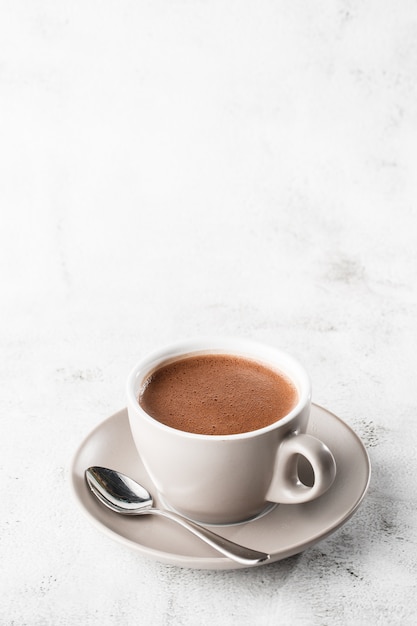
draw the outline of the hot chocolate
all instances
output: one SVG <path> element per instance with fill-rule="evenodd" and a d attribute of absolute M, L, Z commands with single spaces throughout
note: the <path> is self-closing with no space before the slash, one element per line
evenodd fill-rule
<path fill-rule="evenodd" d="M 208 353 L 185 357 L 163 364 L 148 376 L 143 385 L 139 398 L 139 405 L 153 418 L 170 427 L 192 433 L 207 435 L 228 435 L 253 431 L 269 425 L 286 416 L 297 403 L 298 394 L 295 386 L 289 378 L 280 372 L 257 361 L 243 357 L 225 354 L 212 354 Z"/>

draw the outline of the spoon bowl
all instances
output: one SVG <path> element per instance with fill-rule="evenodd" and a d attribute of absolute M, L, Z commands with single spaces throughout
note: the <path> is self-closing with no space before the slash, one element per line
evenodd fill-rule
<path fill-rule="evenodd" d="M 86 470 L 85 474 L 87 482 L 91 490 L 102 503 L 113 511 L 126 515 L 137 515 L 144 511 L 153 507 L 153 500 L 151 494 L 141 485 L 127 476 L 116 471 L 107 468 L 94 466 Z"/>
<path fill-rule="evenodd" d="M 243 565 L 252 565 L 267 562 L 270 558 L 269 554 L 239 545 L 217 534 L 206 528 L 171 511 L 154 508 L 151 494 L 141 485 L 129 477 L 115 470 L 98 466 L 91 466 L 85 472 L 85 479 L 91 491 L 101 503 L 116 513 L 125 515 L 136 516 L 147 514 L 158 515 L 170 519 L 189 531 L 224 555 Z"/>

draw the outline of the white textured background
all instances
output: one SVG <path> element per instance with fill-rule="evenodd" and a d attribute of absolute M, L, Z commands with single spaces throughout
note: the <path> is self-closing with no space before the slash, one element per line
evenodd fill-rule
<path fill-rule="evenodd" d="M 225 1 L 46 1 L 0 0 L 0 404 L 0 623 L 6 626 L 121 625 L 312 625 L 389 624 L 414 625 L 417 621 L 416 383 L 417 359 L 417 4 L 411 0 Z M 188 571 L 146 560 L 95 532 L 77 508 L 69 491 L 69 463 L 78 444 L 97 423 L 123 406 L 125 378 L 138 357 L 166 342 L 201 333 L 234 333 L 282 346 L 303 361 L 312 374 L 315 400 L 340 416 L 361 435 L 371 456 L 373 475 L 368 497 L 354 517 L 329 539 L 296 557 L 262 568 L 229 572 Z"/>

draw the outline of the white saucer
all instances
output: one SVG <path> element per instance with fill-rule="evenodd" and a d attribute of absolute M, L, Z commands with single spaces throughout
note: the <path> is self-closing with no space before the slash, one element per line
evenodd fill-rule
<path fill-rule="evenodd" d="M 84 480 L 84 470 L 91 465 L 102 465 L 121 471 L 144 485 L 153 494 L 156 506 L 160 505 L 156 491 L 140 460 L 131 436 L 126 408 L 98 425 L 84 440 L 75 454 L 72 464 L 72 485 L 75 496 L 83 511 L 94 525 L 112 538 L 148 557 L 176 566 L 206 569 L 235 569 L 244 567 L 220 555 L 214 550 L 177 525 L 163 518 L 152 516 L 138 518 L 124 517 L 103 507 L 90 492 Z M 234 526 L 216 527 L 215 531 L 238 543 L 270 553 L 272 562 L 289 557 L 310 547 L 336 530 L 352 516 L 363 499 L 368 487 L 370 478 L 370 462 L 366 451 L 359 437 L 341 420 L 323 408 L 313 404 L 308 432 L 322 439 L 334 453 L 337 466 L 337 476 L 330 490 L 319 498 L 309 503 L 294 505 L 278 505 L 270 513 L 253 521 Z"/>

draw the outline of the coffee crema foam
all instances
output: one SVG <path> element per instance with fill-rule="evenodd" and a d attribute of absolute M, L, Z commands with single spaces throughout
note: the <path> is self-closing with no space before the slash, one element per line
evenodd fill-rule
<path fill-rule="evenodd" d="M 141 407 L 153 418 L 170 427 L 191 433 L 209 435 L 226 435 L 250 432 L 267 426 L 286 416 L 296 404 L 298 400 L 298 394 L 295 386 L 287 376 L 257 361 L 243 357 L 224 354 L 205 354 L 180 358 L 175 361 L 163 364 L 145 380 L 138 400 Z"/>

